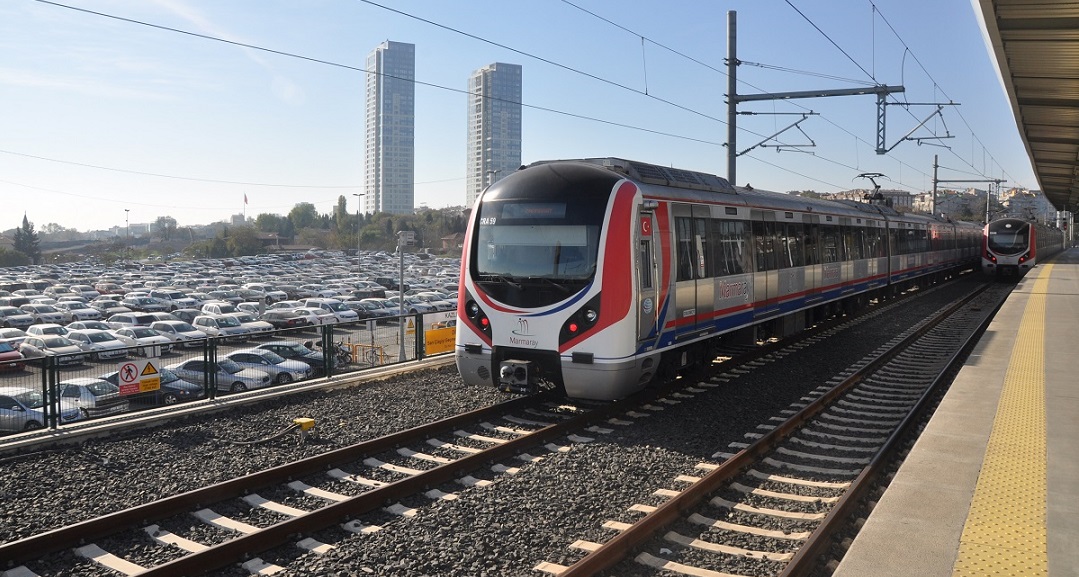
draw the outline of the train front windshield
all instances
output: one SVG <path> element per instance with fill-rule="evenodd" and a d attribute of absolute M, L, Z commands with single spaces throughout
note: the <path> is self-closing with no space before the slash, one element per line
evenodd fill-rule
<path fill-rule="evenodd" d="M 1006 221 L 990 226 L 987 242 L 989 249 L 998 254 L 1007 255 L 1019 254 L 1029 247 L 1029 238 L 1030 225 L 1025 223 L 1020 224 Z"/>
<path fill-rule="evenodd" d="M 587 222 L 581 217 L 595 214 L 595 210 L 584 210 L 571 201 L 557 202 L 535 202 L 516 200 L 507 200 L 482 203 L 478 222 L 475 269 L 478 278 L 500 278 L 515 282 L 539 279 L 558 281 L 586 281 L 591 279 L 596 269 L 600 221 Z"/>

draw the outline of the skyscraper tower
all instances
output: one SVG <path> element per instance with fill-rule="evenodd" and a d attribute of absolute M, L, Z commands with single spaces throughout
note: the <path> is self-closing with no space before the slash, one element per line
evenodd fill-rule
<path fill-rule="evenodd" d="M 408 214 L 414 210 L 415 138 L 415 44 L 386 41 L 374 49 L 367 57 L 365 155 L 365 183 L 363 200 L 365 213 L 381 212 Z"/>
<path fill-rule="evenodd" d="M 484 188 L 519 168 L 521 164 L 522 118 L 522 65 L 499 63 L 493 63 L 473 72 L 469 80 L 468 112 L 466 207 L 472 206 Z"/>

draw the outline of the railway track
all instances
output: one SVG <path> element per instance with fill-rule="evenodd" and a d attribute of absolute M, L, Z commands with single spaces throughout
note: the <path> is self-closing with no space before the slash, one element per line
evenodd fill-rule
<path fill-rule="evenodd" d="M 727 577 L 731 575 L 807 575 L 830 562 L 826 557 L 837 529 L 843 526 L 893 454 L 906 431 L 928 407 L 940 387 L 946 382 L 1011 289 L 987 284 L 983 289 L 941 310 L 937 315 L 897 338 L 857 368 L 822 387 L 800 407 L 789 408 L 790 418 L 762 425 L 753 442 L 737 444 L 712 456 L 717 461 L 698 464 L 699 476 L 683 475 L 672 480 L 671 489 L 661 489 L 650 498 L 659 504 L 637 503 L 627 513 L 638 517 L 633 523 L 612 519 L 604 526 L 617 534 L 604 544 L 579 540 L 570 546 L 587 553 L 571 566 L 542 562 L 535 569 L 562 577 L 587 576 L 616 567 L 616 574 L 681 574 L 702 577 Z"/>

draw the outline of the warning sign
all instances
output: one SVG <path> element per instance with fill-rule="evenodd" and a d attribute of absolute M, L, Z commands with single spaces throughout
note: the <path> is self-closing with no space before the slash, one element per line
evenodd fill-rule
<path fill-rule="evenodd" d="M 160 362 L 155 358 L 140 360 L 129 360 L 118 363 L 118 383 L 121 395 L 127 395 L 160 390 L 160 373 L 156 366 Z"/>
<path fill-rule="evenodd" d="M 406 325 L 406 334 L 411 335 L 415 335 L 415 321 L 413 317 L 408 317 Z"/>

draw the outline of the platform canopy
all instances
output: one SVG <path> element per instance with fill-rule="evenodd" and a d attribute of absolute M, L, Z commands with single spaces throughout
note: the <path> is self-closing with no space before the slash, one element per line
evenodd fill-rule
<path fill-rule="evenodd" d="M 1030 158 L 1040 189 L 1057 209 L 1079 212 L 1079 3 L 1074 0 L 972 0 L 972 4 L 979 17 L 991 52 L 995 60 L 1001 81 L 1010 101 L 1017 126 Z"/>

